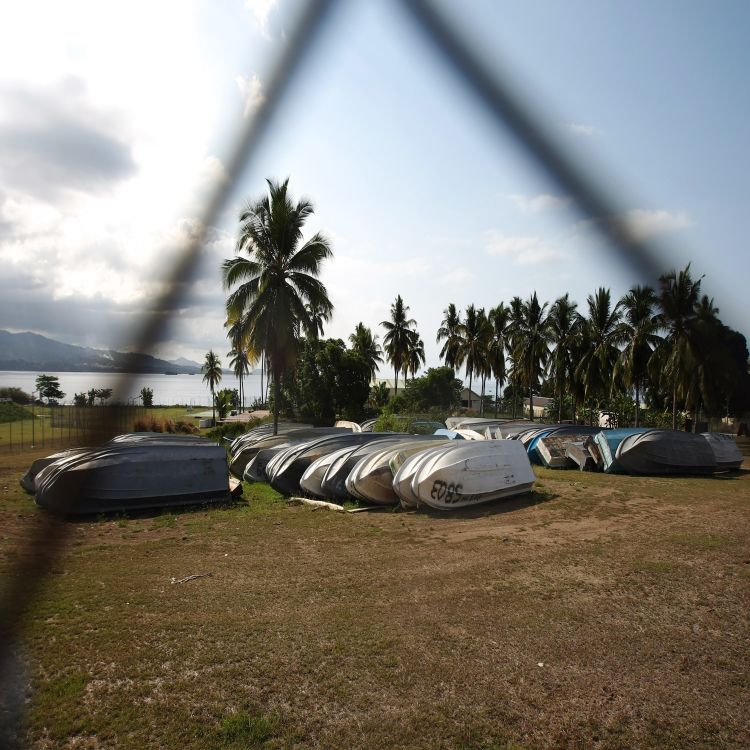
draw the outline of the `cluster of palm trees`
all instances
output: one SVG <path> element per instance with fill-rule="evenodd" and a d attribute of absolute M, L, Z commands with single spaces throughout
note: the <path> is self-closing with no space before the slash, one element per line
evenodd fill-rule
<path fill-rule="evenodd" d="M 481 379 L 482 406 L 487 378 L 495 379 L 496 404 L 498 388 L 507 380 L 513 393 L 527 392 L 530 412 L 533 416 L 533 399 L 543 376 L 556 399 L 560 420 L 564 398 L 571 397 L 574 420 L 577 406 L 586 403 L 597 408 L 616 393 L 634 394 L 636 426 L 640 419 L 640 403 L 645 391 L 654 400 L 671 404 L 673 427 L 676 427 L 678 409 L 718 408 L 739 375 L 738 365 L 724 344 L 723 327 L 712 299 L 700 293 L 701 280 L 692 277 L 689 265 L 681 271 L 673 271 L 661 277 L 658 291 L 648 286 L 635 286 L 614 305 L 609 289 L 601 288 L 587 298 L 587 314 L 581 314 L 567 293 L 551 305 L 541 304 L 535 292 L 526 300 L 514 296 L 507 307 L 502 303 L 488 312 L 469 304 L 463 318 L 453 302 L 444 310 L 444 317 L 436 339 L 443 344 L 440 354 L 446 365 L 457 369 L 464 365 L 471 391 L 473 377 Z"/>
<path fill-rule="evenodd" d="M 495 404 L 500 387 L 507 382 L 512 386 L 514 415 L 518 393 L 528 392 L 531 412 L 541 378 L 557 399 L 559 419 L 564 399 L 572 399 L 573 419 L 579 404 L 597 408 L 616 393 L 634 395 L 637 425 L 642 394 L 654 402 L 671 405 L 675 425 L 678 407 L 697 411 L 701 404 L 713 410 L 738 381 L 738 369 L 748 368 L 728 351 L 726 333 L 712 299 L 700 294 L 701 278 L 694 279 L 689 267 L 663 275 L 657 290 L 637 285 L 614 305 L 609 289 L 601 288 L 587 298 L 587 311 L 583 315 L 566 293 L 551 305 L 540 302 L 535 292 L 526 300 L 516 297 L 487 311 L 470 303 L 463 316 L 453 303 L 449 304 L 437 334 L 441 359 L 453 369 L 465 368 L 470 392 L 475 378 L 481 380 L 481 411 L 487 379 L 495 380 Z M 320 232 L 303 241 L 302 227 L 314 210 L 309 200 L 292 201 L 286 182 L 267 181 L 268 194 L 248 204 L 240 216 L 240 231 L 235 256 L 222 264 L 224 286 L 230 292 L 226 304 L 230 364 L 241 383 L 251 366 L 261 361 L 261 379 L 265 374 L 273 385 L 275 430 L 278 423 L 279 390 L 282 373 L 294 365 L 303 335 L 317 338 L 334 310 L 319 276 L 324 261 L 333 255 L 329 242 Z M 397 394 L 399 375 L 414 377 L 425 361 L 424 344 L 400 294 L 391 305 L 390 318 L 380 323 L 385 330 L 382 350 L 371 330 L 361 322 L 349 338 L 352 347 L 368 364 L 373 378 L 385 354 L 394 371 Z M 221 374 L 217 356 L 210 352 L 203 371 L 212 391 Z"/>

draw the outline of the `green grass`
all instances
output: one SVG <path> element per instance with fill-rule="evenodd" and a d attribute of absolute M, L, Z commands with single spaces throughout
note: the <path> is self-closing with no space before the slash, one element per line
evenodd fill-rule
<path fill-rule="evenodd" d="M 12 402 L 2 402 L 0 405 L 0 423 L 5 423 L 14 422 L 31 419 L 31 413 L 28 408 Z"/>
<path fill-rule="evenodd" d="M 277 715 L 252 715 L 243 711 L 224 716 L 221 720 L 216 736 L 219 746 L 223 748 L 242 750 L 253 748 L 262 748 L 267 746 L 267 742 L 278 735 L 280 722 Z"/>

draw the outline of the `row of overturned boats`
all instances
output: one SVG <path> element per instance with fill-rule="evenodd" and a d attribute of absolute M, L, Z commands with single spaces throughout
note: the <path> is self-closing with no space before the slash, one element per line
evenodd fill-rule
<path fill-rule="evenodd" d="M 281 426 L 276 436 L 265 426 L 238 437 L 231 445 L 230 473 L 249 482 L 266 481 L 283 495 L 301 494 L 336 502 L 351 500 L 377 505 L 400 505 L 406 508 L 455 509 L 528 493 L 535 479 L 532 463 L 550 468 L 648 475 L 704 475 L 739 469 L 744 459 L 732 436 L 713 433 L 696 434 L 648 428 L 607 429 L 591 426 L 474 418 L 448 418 L 446 426 L 429 435 L 372 432 L 372 423 L 339 423 L 330 429 L 290 424 Z"/>
<path fill-rule="evenodd" d="M 96 514 L 223 502 L 241 491 L 241 481 L 266 481 L 283 496 L 303 495 L 334 502 L 356 501 L 367 505 L 452 510 L 529 493 L 535 480 L 532 463 L 550 468 L 646 475 L 707 475 L 740 469 L 743 457 L 733 437 L 717 433 L 696 434 L 649 428 L 609 429 L 578 425 L 475 418 L 449 418 L 443 426 L 425 422 L 422 426 L 427 434 L 374 432 L 372 423 L 341 422 L 330 428 L 292 423 L 281 423 L 275 435 L 271 424 L 257 427 L 232 440 L 229 450 L 202 437 L 152 433 L 129 433 L 92 448 L 74 448 L 35 460 L 20 482 L 40 506 L 62 514 Z"/>

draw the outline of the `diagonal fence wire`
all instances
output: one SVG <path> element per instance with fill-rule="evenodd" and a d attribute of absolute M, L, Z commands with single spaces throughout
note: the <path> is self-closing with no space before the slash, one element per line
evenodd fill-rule
<path fill-rule="evenodd" d="M 619 258 L 647 283 L 654 285 L 665 270 L 661 266 L 656 248 L 635 235 L 626 222 L 619 216 L 615 202 L 608 197 L 603 186 L 595 183 L 573 159 L 547 135 L 539 120 L 512 89 L 499 71 L 490 69 L 475 53 L 466 40 L 453 30 L 450 23 L 429 0 L 401 0 L 401 6 L 444 63 L 473 95 L 494 121 L 498 129 L 510 131 L 529 156 L 565 194 L 570 195 L 584 217 L 590 219 Z"/>
<path fill-rule="evenodd" d="M 228 179 L 217 183 L 200 219 L 199 227 L 181 253 L 178 261 L 165 281 L 164 290 L 151 311 L 140 323 L 131 342 L 136 351 L 149 351 L 165 329 L 171 313 L 187 295 L 189 285 L 195 274 L 206 232 L 216 221 L 238 178 L 254 156 L 291 82 L 326 23 L 337 0 L 311 0 L 299 18 L 287 44 L 271 75 L 264 100 L 241 128 L 226 165 Z M 0 600 L 0 712 L 4 701 L 6 708 L 0 717 L 0 743 L 4 748 L 12 744 L 19 721 L 20 702 L 13 695 L 20 687 L 17 652 L 24 621 L 34 600 L 39 596 L 48 574 L 65 545 L 69 526 L 63 518 L 46 512 L 29 532 L 24 552 L 6 574 L 6 580 Z M 101 431 L 86 433 L 85 440 L 90 444 L 97 444 L 116 423 L 115 406 L 107 411 L 110 418 Z M 123 373 L 115 388 L 114 399 L 122 396 L 133 377 Z M 67 509 L 73 509 L 76 492 L 70 492 Z"/>
<path fill-rule="evenodd" d="M 497 72 L 488 68 L 439 11 L 426 0 L 401 0 L 401 7 L 445 64 L 471 92 L 500 129 L 510 131 L 529 155 L 558 187 L 573 198 L 582 214 L 592 220 L 617 255 L 640 277 L 652 285 L 663 271 L 655 247 L 634 235 L 601 185 L 595 184 L 578 164 L 545 133 L 538 120 Z M 226 166 L 229 178 L 216 185 L 195 233 L 183 250 L 150 314 L 141 322 L 131 343 L 137 351 L 149 351 L 162 334 L 172 312 L 186 295 L 196 269 L 206 232 L 217 219 L 237 179 L 255 154 L 293 77 L 322 30 L 337 0 L 311 0 L 300 17 L 286 47 L 271 76 L 265 99 L 241 129 Z M 0 605 L 0 698 L 7 697 L 19 683 L 16 663 L 13 658 L 23 627 L 23 620 L 63 547 L 67 536 L 67 523 L 46 513 L 26 541 L 26 553 L 8 574 Z M 11 708 L 7 726 L 0 726 L 0 740 L 10 738 L 21 708 L 19 703 Z M 125 373 L 115 390 L 115 398 L 123 393 L 132 379 Z M 100 435 L 88 434 L 89 442 L 95 442 Z"/>

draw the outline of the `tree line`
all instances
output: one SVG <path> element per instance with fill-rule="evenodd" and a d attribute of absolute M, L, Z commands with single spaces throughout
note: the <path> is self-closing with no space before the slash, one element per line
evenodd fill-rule
<path fill-rule="evenodd" d="M 579 406 L 598 410 L 618 399 L 633 400 L 636 426 L 640 425 L 640 407 L 643 400 L 656 410 L 671 410 L 672 428 L 676 428 L 680 411 L 692 412 L 694 425 L 701 411 L 711 416 L 750 409 L 750 380 L 745 336 L 723 324 L 713 299 L 701 293 L 701 278 L 695 278 L 689 266 L 662 275 L 657 289 L 636 285 L 615 303 L 608 288 L 600 288 L 588 297 L 583 312 L 567 293 L 550 304 L 540 302 L 535 292 L 526 300 L 516 297 L 489 310 L 468 305 L 463 318 L 453 303 L 447 307 L 436 339 L 443 344 L 440 355 L 448 366 L 465 366 L 470 383 L 475 376 L 481 381 L 482 397 L 487 379 L 494 379 L 496 391 L 507 381 L 511 394 L 527 393 L 532 414 L 534 395 L 544 391 L 555 398 L 560 421 L 564 403 L 570 402 L 572 418 L 575 422 Z"/>
<path fill-rule="evenodd" d="M 638 426 L 642 400 L 657 411 L 671 410 L 673 428 L 682 411 L 714 415 L 750 409 L 750 384 L 746 338 L 721 322 L 714 300 L 701 292 L 702 277 L 696 279 L 689 265 L 661 276 L 658 287 L 635 286 L 616 302 L 607 288 L 596 289 L 582 309 L 566 293 L 551 304 L 540 301 L 535 291 L 525 300 L 517 296 L 488 310 L 470 303 L 462 313 L 453 302 L 446 307 L 436 338 L 445 367 L 465 370 L 470 393 L 476 379 L 481 385 L 480 413 L 484 413 L 486 383 L 494 381 L 496 409 L 502 387 L 516 417 L 521 394 L 528 394 L 531 415 L 535 394 L 554 396 L 558 421 L 569 415 L 575 421 L 582 410 L 599 410 L 617 399 L 633 403 Z M 385 331 L 381 348 L 377 336 L 361 322 L 349 337 L 350 350 L 341 340 L 321 340 L 325 324 L 331 317 L 334 308 L 319 277 L 323 262 L 333 256 L 329 240 L 319 232 L 304 241 L 301 228 L 314 211 L 309 200 L 292 201 L 287 180 L 279 184 L 268 179 L 268 194 L 243 208 L 235 256 L 222 264 L 223 283 L 228 292 L 226 326 L 231 348 L 232 368 L 239 379 L 242 403 L 242 377 L 258 362 L 271 384 L 275 430 L 281 403 L 292 409 L 312 392 L 317 414 L 355 413 L 383 359 L 393 368 L 397 397 L 400 376 L 414 378 L 425 362 L 424 342 L 400 294 L 391 305 L 389 318 L 379 323 Z M 204 378 L 213 392 L 222 375 L 217 355 L 210 351 L 204 365 Z"/>

